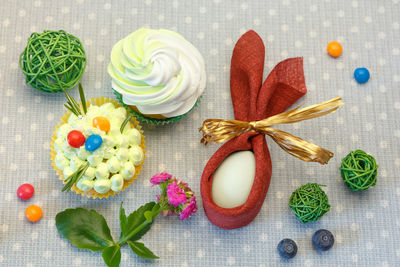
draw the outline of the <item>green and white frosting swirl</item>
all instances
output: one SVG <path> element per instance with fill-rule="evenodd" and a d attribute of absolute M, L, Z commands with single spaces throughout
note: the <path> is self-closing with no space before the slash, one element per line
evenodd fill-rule
<path fill-rule="evenodd" d="M 173 117 L 181 115 L 189 111 L 194 105 L 205 89 L 206 83 L 206 77 L 204 59 L 197 49 L 180 35 L 172 31 L 163 29 L 157 30 L 141 28 L 115 44 L 111 53 L 111 62 L 108 67 L 108 72 L 111 76 L 113 89 L 122 95 L 123 102 L 128 105 L 135 105 L 142 114 L 160 114 L 166 117 Z"/>

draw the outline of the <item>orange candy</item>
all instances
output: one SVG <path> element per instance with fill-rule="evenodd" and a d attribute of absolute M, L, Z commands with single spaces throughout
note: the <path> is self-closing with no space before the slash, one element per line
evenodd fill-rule
<path fill-rule="evenodd" d="M 339 57 L 342 53 L 342 47 L 340 43 L 335 41 L 333 41 L 329 43 L 327 47 L 328 54 L 333 57 Z"/>
<path fill-rule="evenodd" d="M 108 132 L 110 129 L 110 122 L 107 118 L 100 116 L 93 118 L 93 127 L 97 128 L 105 132 Z"/>
<path fill-rule="evenodd" d="M 41 219 L 43 215 L 42 210 L 39 206 L 35 205 L 30 205 L 32 206 L 27 207 L 25 211 L 26 218 L 30 221 L 32 222 L 36 222 L 40 220 Z"/>

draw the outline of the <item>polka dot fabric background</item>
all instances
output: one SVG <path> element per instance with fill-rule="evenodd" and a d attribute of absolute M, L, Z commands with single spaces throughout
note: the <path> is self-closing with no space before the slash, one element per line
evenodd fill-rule
<path fill-rule="evenodd" d="M 230 58 L 235 42 L 248 28 L 259 32 L 266 45 L 265 75 L 281 60 L 288 57 L 303 56 L 308 93 L 298 104 L 311 105 L 342 95 L 346 105 L 333 115 L 280 128 L 334 151 L 336 156 L 325 166 L 300 161 L 288 155 L 268 138 L 273 164 L 272 182 L 262 210 L 251 224 L 241 229 L 228 231 L 217 228 L 208 221 L 200 204 L 199 212 L 188 221 L 182 222 L 176 217 L 158 218 L 152 229 L 144 238 L 144 243 L 161 257 L 156 261 L 149 261 L 136 257 L 126 246 L 122 250 L 121 266 L 275 266 L 286 264 L 276 252 L 277 243 L 284 238 L 293 238 L 300 250 L 287 266 L 400 266 L 400 187 L 398 174 L 400 169 L 400 119 L 400 0 L 348 0 L 212 1 L 156 0 L 134 1 L 89 0 L 53 1 L 42 0 L 22 1 L 2 0 L 0 12 L 0 180 L 0 266 L 36 267 L 47 266 L 103 266 L 101 254 L 75 248 L 57 234 L 54 218 L 56 213 L 67 208 L 79 206 L 99 210 L 107 219 L 114 237 L 119 235 L 118 209 L 122 200 L 128 213 L 147 201 L 154 200 L 157 189 L 151 187 L 148 181 L 152 174 L 165 170 L 189 182 L 200 200 L 200 177 L 206 162 L 220 145 L 200 146 L 198 129 L 205 118 L 233 118 L 229 87 Z M 27 86 L 18 65 L 18 58 L 30 34 L 35 31 L 64 29 L 82 40 L 88 56 L 87 69 L 82 81 L 88 97 L 113 97 L 106 69 L 113 44 L 139 27 L 166 28 L 179 32 L 196 46 L 204 56 L 208 77 L 207 88 L 200 104 L 191 114 L 176 124 L 158 128 L 144 127 L 148 148 L 143 172 L 133 186 L 113 199 L 92 201 L 71 193 L 61 193 L 62 186 L 51 166 L 49 151 L 51 134 L 65 110 L 62 105 L 65 101 L 63 94 L 44 94 Z M 298 222 L 287 206 L 290 194 L 300 185 L 309 182 L 325 183 L 332 209 L 317 222 L 304 225 Z M 377 186 L 365 192 L 351 192 L 341 181 L 339 169 L 341 159 L 349 152 L 359 148 L 374 155 L 379 165 Z M 314 252 L 311 242 L 312 234 L 322 227 L 334 232 L 336 242 L 332 249 L 324 253 Z M 24 218 L 24 209 L 33 203 L 43 207 L 44 218 L 34 225 Z M 24 181 L 33 184 L 36 190 L 34 197 L 24 202 L 17 199 L 16 190 Z M 371 80 L 363 85 L 356 84 L 352 76 L 354 69 L 365 66 L 370 69 Z M 335 60 L 326 54 L 326 44 L 337 39 L 343 46 L 343 55 Z M 78 90 L 69 91 L 78 98 Z"/>

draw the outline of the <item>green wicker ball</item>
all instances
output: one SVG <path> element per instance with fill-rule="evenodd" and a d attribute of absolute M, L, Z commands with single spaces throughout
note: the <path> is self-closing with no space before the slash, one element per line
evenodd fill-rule
<path fill-rule="evenodd" d="M 313 183 L 309 183 L 301 186 L 295 191 L 292 194 L 289 201 L 289 205 L 293 212 L 299 220 L 303 223 L 312 222 L 317 220 L 330 210 L 330 207 L 327 195 L 321 188 L 319 184 Z"/>
<path fill-rule="evenodd" d="M 42 33 L 32 33 L 28 39 L 27 46 L 21 54 L 19 59 L 20 67 L 26 78 L 26 84 L 31 86 L 36 89 L 49 93 L 60 92 L 64 89 L 69 89 L 73 88 L 77 85 L 83 74 L 86 66 L 86 54 L 81 41 L 76 37 L 62 30 L 58 31 L 45 31 Z"/>
<path fill-rule="evenodd" d="M 341 168 L 340 166 L 341 174 L 342 178 L 345 184 L 353 191 L 360 191 L 365 190 L 372 186 L 376 186 L 378 164 L 377 165 L 374 157 L 361 150 L 356 150 L 349 153 L 346 157 L 342 159 Z"/>

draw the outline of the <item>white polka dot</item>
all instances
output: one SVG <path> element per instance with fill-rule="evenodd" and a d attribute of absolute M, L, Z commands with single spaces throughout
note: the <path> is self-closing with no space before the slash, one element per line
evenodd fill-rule
<path fill-rule="evenodd" d="M 352 223 L 351 226 L 351 230 L 355 232 L 358 231 L 359 227 L 359 225 L 355 223 Z"/>
<path fill-rule="evenodd" d="M 224 92 L 220 95 L 222 95 L 222 98 L 226 100 L 230 98 L 230 93 L 228 92 Z"/>
<path fill-rule="evenodd" d="M 388 147 L 388 142 L 384 140 L 380 142 L 379 145 L 381 149 L 384 149 Z"/>
<path fill-rule="evenodd" d="M 359 140 L 359 136 L 356 134 L 352 134 L 351 138 L 353 142 L 357 142 Z"/>
<path fill-rule="evenodd" d="M 199 258 L 203 258 L 205 254 L 204 250 L 201 250 L 201 249 L 197 251 L 197 257 Z"/>
<path fill-rule="evenodd" d="M 309 63 L 313 65 L 314 63 L 315 65 L 316 61 L 315 57 L 311 56 L 309 59 Z"/>
<path fill-rule="evenodd" d="M 394 22 L 392 25 L 392 27 L 394 30 L 398 30 L 400 28 L 400 24 L 398 22 Z"/>
<path fill-rule="evenodd" d="M 183 233 L 183 237 L 186 239 L 190 238 L 191 236 L 191 232 L 190 231 L 186 231 Z"/>
<path fill-rule="evenodd" d="M 400 82 L 400 75 L 395 75 L 397 74 L 393 75 L 393 82 Z"/>
<path fill-rule="evenodd" d="M 315 83 L 312 82 L 311 81 L 307 87 L 309 91 L 315 91 L 316 90 L 316 86 Z"/>
<path fill-rule="evenodd" d="M 381 93 L 385 93 L 387 89 L 386 89 L 385 85 L 381 85 L 379 86 L 379 90 Z"/>
<path fill-rule="evenodd" d="M 381 5 L 378 9 L 378 12 L 381 14 L 385 13 L 385 8 L 382 6 Z"/>
<path fill-rule="evenodd" d="M 395 165 L 399 167 L 400 165 L 400 158 L 396 158 L 395 161 Z"/>
<path fill-rule="evenodd" d="M 248 4 L 245 2 L 244 1 L 241 5 L 241 9 L 244 10 L 246 10 L 248 8 Z"/>
<path fill-rule="evenodd" d="M 88 18 L 89 20 L 93 20 L 96 19 L 96 13 L 91 12 L 91 13 L 88 14 Z"/>
<path fill-rule="evenodd" d="M 284 169 L 286 165 L 287 164 L 283 161 L 279 161 L 276 163 L 276 167 L 279 169 Z"/>
<path fill-rule="evenodd" d="M 8 232 L 9 226 L 7 224 L 3 224 L 1 227 L 2 232 L 4 233 Z"/>
<path fill-rule="evenodd" d="M 270 9 L 268 12 L 269 15 L 271 16 L 275 16 L 277 12 L 276 11 L 275 9 Z"/>
<path fill-rule="evenodd" d="M 394 133 L 395 138 L 396 137 L 400 137 L 400 130 L 395 130 Z"/>
<path fill-rule="evenodd" d="M 219 23 L 218 22 L 214 22 L 212 25 L 212 29 L 214 30 L 218 30 L 219 26 Z"/>
<path fill-rule="evenodd" d="M 20 134 L 16 134 L 15 137 L 15 142 L 20 142 L 22 140 L 22 136 Z"/>
<path fill-rule="evenodd" d="M 85 45 L 88 46 L 92 45 L 93 41 L 90 39 L 85 39 L 84 42 Z"/>
<path fill-rule="evenodd" d="M 300 186 L 300 181 L 297 179 L 293 179 L 291 180 L 291 184 L 294 188 L 295 186 L 296 188 Z"/>
<path fill-rule="evenodd" d="M 204 32 L 200 32 L 197 34 L 197 38 L 200 39 L 204 39 L 205 35 Z"/>
<path fill-rule="evenodd" d="M 343 10 L 338 10 L 340 11 L 337 11 L 336 15 L 341 18 L 344 17 L 345 13 Z"/>
<path fill-rule="evenodd" d="M 212 48 L 211 50 L 210 48 L 210 54 L 214 56 L 218 54 L 218 50 L 216 48 Z"/>
<path fill-rule="evenodd" d="M 231 256 L 227 258 L 227 264 L 230 265 L 234 265 L 236 262 L 235 258 Z"/>
<path fill-rule="evenodd" d="M 256 26 L 259 26 L 261 24 L 261 20 L 257 18 L 253 20 L 253 24 Z"/>
<path fill-rule="evenodd" d="M 166 164 L 165 163 L 161 163 L 158 165 L 158 168 L 160 171 L 164 171 L 166 168 Z"/>
<path fill-rule="evenodd" d="M 123 23 L 123 19 L 121 18 L 119 18 L 115 20 L 115 24 L 118 25 L 122 25 Z"/>
<path fill-rule="evenodd" d="M 315 38 L 317 35 L 318 34 L 314 31 L 310 31 L 309 34 L 309 35 L 311 38 Z"/>
<path fill-rule="evenodd" d="M 351 58 L 354 60 L 358 58 L 358 54 L 356 52 L 352 52 L 351 54 Z"/>
<path fill-rule="evenodd" d="M 100 35 L 104 36 L 108 34 L 108 30 L 105 28 L 104 28 L 100 30 Z"/>
<path fill-rule="evenodd" d="M 68 7 L 64 7 L 61 9 L 61 13 L 64 14 L 68 14 L 70 12 L 70 8 Z"/>
<path fill-rule="evenodd" d="M 358 33 L 359 32 L 359 28 L 357 26 L 353 26 L 352 28 L 351 26 L 351 32 L 354 33 Z"/>
<path fill-rule="evenodd" d="M 366 49 L 370 49 L 374 47 L 373 43 L 371 42 L 365 42 L 364 46 Z"/>
<path fill-rule="evenodd" d="M 382 230 L 381 233 L 381 237 L 385 238 L 389 236 L 389 232 L 386 230 Z"/>
<path fill-rule="evenodd" d="M 230 46 L 231 46 L 233 42 L 231 38 L 227 38 L 226 40 L 225 38 L 225 45 Z"/>
<path fill-rule="evenodd" d="M 274 40 L 274 35 L 271 35 L 271 34 L 267 36 L 267 41 L 269 42 L 273 42 Z"/>
<path fill-rule="evenodd" d="M 282 3 L 284 6 L 289 6 L 290 4 L 290 0 L 283 0 Z"/>
<path fill-rule="evenodd" d="M 329 128 L 323 127 L 321 133 L 324 135 L 328 135 L 330 131 Z"/>
<path fill-rule="evenodd" d="M 247 33 L 247 29 L 242 27 L 242 28 L 239 29 L 240 34 L 243 35 L 246 31 Z"/>
<path fill-rule="evenodd" d="M 177 0 L 174 0 L 172 4 L 173 8 L 178 8 L 179 4 Z"/>
<path fill-rule="evenodd" d="M 45 150 L 50 150 L 50 142 L 45 142 L 42 144 L 42 148 Z"/>
<path fill-rule="evenodd" d="M 188 16 L 185 18 L 185 23 L 188 24 L 190 24 L 192 21 L 192 17 Z"/>
<path fill-rule="evenodd" d="M 159 14 L 158 19 L 160 21 L 164 21 L 165 17 L 163 14 Z"/>
<path fill-rule="evenodd" d="M 327 20 L 328 21 L 324 21 L 323 24 L 323 25 L 326 29 L 326 27 L 330 27 L 331 26 L 331 22 Z"/>
<path fill-rule="evenodd" d="M 372 22 L 372 18 L 370 16 L 366 16 L 364 19 L 364 22 L 368 24 Z"/>
<path fill-rule="evenodd" d="M 316 12 L 318 9 L 319 8 L 315 5 L 311 5 L 310 8 L 310 12 Z"/>
<path fill-rule="evenodd" d="M 306 173 L 309 175 L 313 175 L 315 172 L 316 171 L 312 168 L 308 168 L 307 170 L 306 168 Z M 325 189 L 324 189 L 325 191 L 327 190 Z"/>
<path fill-rule="evenodd" d="M 47 120 L 50 121 L 54 120 L 54 114 L 52 113 L 48 113 L 46 117 Z"/>
<path fill-rule="evenodd" d="M 288 51 L 284 50 L 281 52 L 281 57 L 285 58 L 288 57 Z"/>
<path fill-rule="evenodd" d="M 284 197 L 284 193 L 281 191 L 277 191 L 276 194 L 276 196 L 278 199 L 282 199 Z"/>
<path fill-rule="evenodd" d="M 277 221 L 275 227 L 276 225 L 276 229 L 282 229 L 283 225 L 283 222 L 281 221 Z"/>
<path fill-rule="evenodd" d="M 336 147 L 336 150 L 338 153 L 343 152 L 344 149 L 342 145 L 338 144 Z"/>
<path fill-rule="evenodd" d="M 176 152 L 175 155 L 175 159 L 179 161 L 180 160 L 182 159 L 182 153 L 180 152 Z"/>
<path fill-rule="evenodd" d="M 354 8 L 358 7 L 358 2 L 356 1 L 352 1 L 352 7 Z"/>
<path fill-rule="evenodd" d="M 302 22 L 304 19 L 305 18 L 301 15 L 297 15 L 295 19 L 296 19 L 297 22 Z"/>
<path fill-rule="evenodd" d="M 287 24 L 283 24 L 281 27 L 282 31 L 286 32 L 287 30 L 288 32 L 289 26 Z"/>
<path fill-rule="evenodd" d="M 352 254 L 351 259 L 352 257 L 352 262 L 357 263 L 358 261 L 358 255 L 356 254 Z"/>
<path fill-rule="evenodd" d="M 386 35 L 387 34 L 383 32 L 379 32 L 381 33 L 378 33 L 378 38 L 382 40 L 385 39 Z"/>
<path fill-rule="evenodd" d="M 82 261 L 81 258 L 77 257 L 73 259 L 73 264 L 76 266 L 81 266 L 82 265 Z"/>
<path fill-rule="evenodd" d="M 374 125 L 372 123 L 368 122 L 365 124 L 365 130 L 367 131 L 371 131 L 374 127 Z"/>
<path fill-rule="evenodd" d="M 3 26 L 4 27 L 8 27 L 10 23 L 10 21 L 8 18 L 4 20 L 2 24 Z"/>
<path fill-rule="evenodd" d="M 4 53 L 6 50 L 6 46 L 2 45 L 0 45 L 0 53 Z"/>
<path fill-rule="evenodd" d="M 12 245 L 12 250 L 15 251 L 20 251 L 21 249 L 21 244 L 19 243 L 14 243 L 13 247 Z"/>
<path fill-rule="evenodd" d="M 26 14 L 26 10 L 22 9 L 20 10 L 19 10 L 18 14 L 20 17 L 24 17 Z"/>
<path fill-rule="evenodd" d="M 295 47 L 298 48 L 302 47 L 303 45 L 303 44 L 300 40 L 296 40 L 298 41 L 295 41 Z"/>
<path fill-rule="evenodd" d="M 32 123 L 30 127 L 31 131 L 36 131 L 37 129 L 37 124 L 36 123 Z"/>
<path fill-rule="evenodd" d="M 353 106 L 352 106 L 350 110 L 351 110 L 351 112 L 355 114 L 359 112 L 359 107 L 355 105 Z"/>
<path fill-rule="evenodd" d="M 145 4 L 148 6 L 150 6 L 152 4 L 152 0 L 145 0 Z"/>
<path fill-rule="evenodd" d="M 34 102 L 38 104 L 39 103 L 41 102 L 41 97 L 40 96 L 36 96 L 34 99 Z"/>
<path fill-rule="evenodd" d="M 366 244 L 366 249 L 368 250 L 372 250 L 374 248 L 374 244 L 372 242 L 368 241 Z"/>
<path fill-rule="evenodd" d="M 243 250 L 245 253 L 249 253 L 251 250 L 251 246 L 247 244 L 243 246 Z"/>
<path fill-rule="evenodd" d="M 111 3 L 105 3 L 103 7 L 106 11 L 107 10 L 111 9 Z"/>
<path fill-rule="evenodd" d="M 79 27 L 81 27 L 79 23 L 74 23 L 73 25 L 73 29 L 77 30 L 81 28 Z"/>
<path fill-rule="evenodd" d="M 323 79 L 325 80 L 329 80 L 330 76 L 329 73 L 323 73 Z"/>
<path fill-rule="evenodd" d="M 342 62 L 338 62 L 336 65 L 336 67 L 338 70 L 342 70 L 344 68 L 344 64 Z"/>
<path fill-rule="evenodd" d="M 100 54 L 100 55 L 97 56 L 97 61 L 99 62 L 103 62 L 105 58 L 105 56 Z"/>
<path fill-rule="evenodd" d="M 340 203 L 336 205 L 336 209 L 335 209 L 337 213 L 341 213 L 344 209 L 344 208 L 343 204 Z"/>
<path fill-rule="evenodd" d="M 204 7 L 200 7 L 199 10 L 200 13 L 202 14 L 206 13 L 207 9 Z"/>
<path fill-rule="evenodd" d="M 9 122 L 9 118 L 7 117 L 3 117 L 2 119 L 2 123 L 3 125 L 7 125 Z"/>
<path fill-rule="evenodd" d="M 234 15 L 232 12 L 228 12 L 226 15 L 226 19 L 229 20 L 233 19 Z"/>
<path fill-rule="evenodd" d="M 51 258 L 52 254 L 52 252 L 48 250 L 43 253 L 43 257 L 48 260 Z"/>

